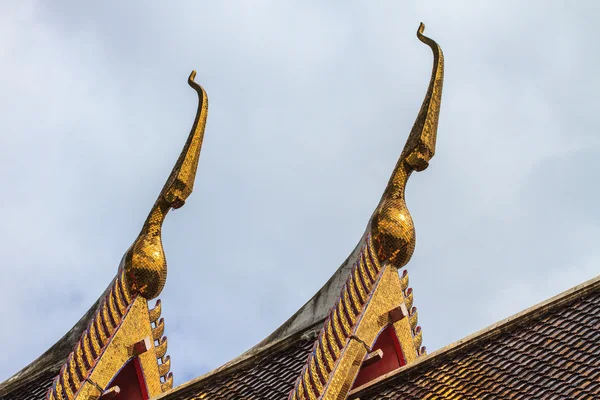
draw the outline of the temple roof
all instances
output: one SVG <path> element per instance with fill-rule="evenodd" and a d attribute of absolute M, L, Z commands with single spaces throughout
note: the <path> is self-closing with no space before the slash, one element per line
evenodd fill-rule
<path fill-rule="evenodd" d="M 362 400 L 405 399 L 459 399 L 470 398 L 487 399 L 506 398 L 517 399 L 546 398 L 585 399 L 600 398 L 600 303 L 600 276 L 504 320 L 435 352 L 414 363 L 390 373 L 352 392 L 349 398 Z"/>
<path fill-rule="evenodd" d="M 143 397 L 165 400 L 219 399 L 224 400 L 244 399 L 251 400 L 296 398 L 403 399 L 441 398 L 448 399 L 477 398 L 597 398 L 600 393 L 600 276 L 427 356 L 421 347 L 422 335 L 406 273 L 400 279 L 397 272 L 410 261 L 415 246 L 414 227 L 404 199 L 405 186 L 410 174 L 426 169 L 434 153 L 443 78 L 443 56 L 437 43 L 424 36 L 422 24 L 416 35 L 434 52 L 434 64 L 429 88 L 419 114 L 381 200 L 357 246 L 322 288 L 288 320 L 256 346 L 215 370 L 173 389 L 162 321 L 158 322 L 160 306 L 148 311 L 147 300 L 157 297 L 166 282 L 167 265 L 161 240 L 161 227 L 168 211 L 182 206 L 192 190 L 206 121 L 206 93 L 194 80 L 194 71 L 187 82 L 198 92 L 199 106 L 195 122 L 182 153 L 138 236 L 123 258 L 116 278 L 93 306 L 69 332 L 44 354 L 0 386 L 0 400 L 97 398 L 101 395 L 119 393 L 114 378 L 131 359 L 149 358 L 140 370 L 155 388 Z M 360 373 L 386 358 L 377 341 L 389 327 L 397 340 L 392 345 L 399 362 L 362 380 Z M 105 352 L 120 328 L 121 337 L 115 340 L 112 352 Z M 96 395 L 79 389 L 90 385 Z M 352 386 L 366 382 L 348 394 Z M 106 363 L 98 367 L 103 356 Z"/>
<path fill-rule="evenodd" d="M 597 277 L 441 349 L 353 391 L 349 398 L 361 400 L 443 398 L 453 399 L 470 398 L 498 398 L 499 395 L 527 399 L 536 394 L 541 398 L 563 394 L 568 398 L 592 398 L 600 395 L 600 360 L 597 356 L 600 348 L 600 277 Z M 181 385 L 160 396 L 155 400 L 188 400 L 197 398 L 240 399 L 285 399 L 313 346 L 316 332 L 321 324 L 318 323 L 260 348 L 257 347 L 217 369 Z"/>
<path fill-rule="evenodd" d="M 102 394 L 121 368 L 133 358 L 143 366 L 146 391 L 153 397 L 172 387 L 173 379 L 170 371 L 170 357 L 166 356 L 167 344 L 164 334 L 164 322 L 160 317 L 160 302 L 152 309 L 148 309 L 147 300 L 155 298 L 159 295 L 166 281 L 167 267 L 161 236 L 162 224 L 169 210 L 180 208 L 192 192 L 206 123 L 208 103 L 206 93 L 202 87 L 194 81 L 196 72 L 192 71 L 187 82 L 198 94 L 198 109 L 190 134 L 172 171 L 142 227 L 141 232 L 123 256 L 116 276 L 95 303 L 70 331 L 41 356 L 12 377 L 0 384 L 0 400 L 37 399 L 61 399 L 86 398 L 95 396 L 87 389 Z M 105 356 L 106 363 L 99 366 Z M 114 338 L 116 344 L 110 345 Z"/>

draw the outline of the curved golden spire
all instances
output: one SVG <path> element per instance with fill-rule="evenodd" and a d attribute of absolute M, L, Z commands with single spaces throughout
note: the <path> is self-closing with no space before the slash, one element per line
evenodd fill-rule
<path fill-rule="evenodd" d="M 370 229 L 376 253 L 381 263 L 389 263 L 397 268 L 404 266 L 412 256 L 415 245 L 415 231 L 412 219 L 405 203 L 405 189 L 408 178 L 413 171 L 421 171 L 426 168 L 434 154 L 443 83 L 444 65 L 443 53 L 437 43 L 423 34 L 425 26 L 421 23 L 417 32 L 417 37 L 432 49 L 434 57 L 432 73 L 427 93 L 407 141 L 377 208 L 372 217 Z"/>
<path fill-rule="evenodd" d="M 205 90 L 194 81 L 196 71 L 192 71 L 188 80 L 189 85 L 198 93 L 199 100 L 197 114 L 189 136 L 179 157 L 170 175 L 149 214 L 138 236 L 124 256 L 121 267 L 124 268 L 127 284 L 132 293 L 138 293 L 148 300 L 158 296 L 165 284 L 167 275 L 167 265 L 161 238 L 161 231 L 163 222 L 169 210 L 180 208 L 192 192 L 207 118 L 208 102 Z"/>

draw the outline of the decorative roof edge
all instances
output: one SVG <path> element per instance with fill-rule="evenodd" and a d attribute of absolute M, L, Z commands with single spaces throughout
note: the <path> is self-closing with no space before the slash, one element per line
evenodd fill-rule
<path fill-rule="evenodd" d="M 164 324 L 164 318 L 160 318 L 162 310 L 162 304 L 160 299 L 156 301 L 155 307 L 149 310 L 149 321 L 151 325 L 152 335 L 152 341 L 158 365 L 158 369 L 161 382 L 161 391 L 165 392 L 173 387 L 173 374 L 170 370 L 170 356 L 166 355 L 167 349 L 167 337 L 163 335 L 165 327 Z"/>
<path fill-rule="evenodd" d="M 73 348 L 96 314 L 101 305 L 101 302 L 113 286 L 115 277 L 96 301 L 75 324 L 65 335 L 59 339 L 44 353 L 17 372 L 12 376 L 0 383 L 0 396 L 6 395 L 35 380 L 49 374 L 59 375 L 60 369 L 64 364 Z"/>
<path fill-rule="evenodd" d="M 417 307 L 413 305 L 414 303 L 414 294 L 413 290 L 409 285 L 409 277 L 408 270 L 405 268 L 400 278 L 400 287 L 408 313 L 409 323 L 416 353 L 417 353 L 417 357 L 422 357 L 426 355 L 426 347 L 422 346 L 423 334 L 421 326 L 418 325 L 418 314 Z"/>
<path fill-rule="evenodd" d="M 351 391 L 347 399 L 358 399 L 362 396 L 377 393 L 384 386 L 406 374 L 412 373 L 435 364 L 486 341 L 490 340 L 505 332 L 515 328 L 532 320 L 596 291 L 600 291 L 600 275 L 526 309 L 463 338 L 425 356 L 410 364 L 395 370 Z"/>
<path fill-rule="evenodd" d="M 46 396 L 47 399 L 71 399 L 76 397 L 77 393 L 94 369 L 112 338 L 117 331 L 135 298 L 130 292 L 125 283 L 124 271 L 121 269 L 113 281 L 109 290 L 100 301 L 100 305 L 83 333 L 68 356 L 66 361 L 61 368 Z"/>

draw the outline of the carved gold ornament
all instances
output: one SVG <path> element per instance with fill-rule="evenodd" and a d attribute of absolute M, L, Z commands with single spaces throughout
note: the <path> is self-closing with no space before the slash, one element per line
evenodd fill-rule
<path fill-rule="evenodd" d="M 437 43 L 423 35 L 425 25 L 421 24 L 417 32 L 418 38 L 432 49 L 434 57 L 433 69 L 429 86 L 423 103 L 407 141 L 386 188 L 363 237 L 360 253 L 334 306 L 325 321 L 306 364 L 303 368 L 289 396 L 289 400 L 345 399 L 352 386 L 361 366 L 382 330 L 392 324 L 408 364 L 425 352 L 421 349 L 422 335 L 421 329 L 417 324 L 417 311 L 412 307 L 413 299 L 412 289 L 408 287 L 408 277 L 406 273 L 400 278 L 397 270 L 409 262 L 415 247 L 415 231 L 412 219 L 405 202 L 405 189 L 407 181 L 413 171 L 421 171 L 426 168 L 434 154 L 442 90 L 444 65 L 442 52 Z M 394 321 L 389 315 L 401 305 L 406 312 L 405 317 Z"/>
<path fill-rule="evenodd" d="M 123 257 L 116 276 L 108 289 L 100 299 L 96 312 L 55 379 L 47 394 L 47 400 L 90 400 L 97 399 L 108 390 L 116 375 L 123 366 L 135 359 L 141 366 L 145 380 L 144 385 L 151 398 L 173 387 L 173 376 L 170 370 L 170 358 L 167 354 L 167 339 L 163 336 L 165 326 L 161 314 L 161 304 L 159 299 L 153 309 L 149 309 L 147 300 L 158 296 L 165 284 L 167 273 L 167 267 L 161 239 L 161 226 L 170 208 L 180 208 L 192 192 L 207 118 L 207 95 L 203 88 L 194 82 L 195 74 L 193 70 L 188 80 L 189 85 L 198 92 L 199 104 L 194 124 L 180 156 L 145 222 L 139 235 Z"/>

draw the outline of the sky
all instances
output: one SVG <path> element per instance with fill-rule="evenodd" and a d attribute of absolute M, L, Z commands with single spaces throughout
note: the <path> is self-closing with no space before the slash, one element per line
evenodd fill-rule
<path fill-rule="evenodd" d="M 120 2 L 0 0 L 0 212 L 2 328 L 3 361 L 0 365 L 0 382 L 21 369 L 58 340 L 98 298 L 115 274 L 122 255 L 132 243 L 181 150 L 195 115 L 198 100 L 185 81 L 193 68 L 209 96 L 209 116 L 194 191 L 184 207 L 168 215 L 162 234 L 170 272 L 161 297 L 176 386 L 217 367 L 261 341 L 306 302 L 344 261 L 362 235 L 404 145 L 426 91 L 432 64 L 431 50 L 415 38 L 419 21 L 426 24 L 425 34 L 439 42 L 445 54 L 446 69 L 436 153 L 428 169 L 410 177 L 406 199 L 416 227 L 417 248 L 407 268 L 429 353 L 600 274 L 600 198 L 599 73 L 600 2 L 594 1 L 338 1 Z"/>

